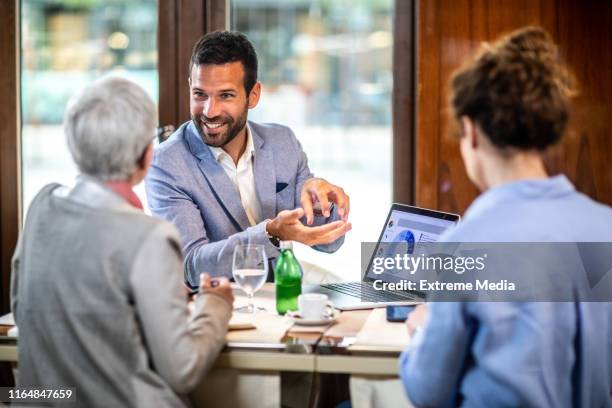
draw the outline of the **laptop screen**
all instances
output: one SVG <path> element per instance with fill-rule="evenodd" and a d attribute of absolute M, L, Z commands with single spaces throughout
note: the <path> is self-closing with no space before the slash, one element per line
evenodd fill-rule
<path fill-rule="evenodd" d="M 409 213 L 397 210 L 392 210 L 384 230 L 381 242 L 405 242 L 409 243 L 432 242 L 437 241 L 440 235 L 449 227 L 455 224 L 456 221 L 417 214 Z"/>
<path fill-rule="evenodd" d="M 393 252 L 398 251 L 396 247 L 390 243 L 394 243 L 401 244 L 403 250 L 412 255 L 418 252 L 419 243 L 436 242 L 444 231 L 458 222 L 459 216 L 453 214 L 424 209 L 396 204 L 395 203 L 392 207 L 383 229 L 366 274 L 366 277 L 373 279 L 379 279 L 389 282 L 395 281 L 397 277 L 390 273 L 377 274 L 373 273 L 371 265 L 372 259 L 376 256 L 382 257 L 391 255 L 384 252 Z"/>

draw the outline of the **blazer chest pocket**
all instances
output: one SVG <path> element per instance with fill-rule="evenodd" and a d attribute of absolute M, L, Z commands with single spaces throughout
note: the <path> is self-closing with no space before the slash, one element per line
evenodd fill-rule
<path fill-rule="evenodd" d="M 276 199 L 277 207 L 278 211 L 285 209 L 293 209 L 295 206 L 295 190 L 294 186 L 279 182 L 280 183 L 276 183 Z"/>
<path fill-rule="evenodd" d="M 288 184 L 289 183 L 281 182 L 277 182 L 276 185 L 276 192 L 277 194 L 281 192 L 287 188 Z"/>

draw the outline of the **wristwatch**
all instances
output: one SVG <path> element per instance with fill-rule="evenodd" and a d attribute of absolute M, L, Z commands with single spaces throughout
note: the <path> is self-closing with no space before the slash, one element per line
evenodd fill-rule
<path fill-rule="evenodd" d="M 267 229 L 267 225 L 265 229 L 265 230 L 268 240 L 269 238 L 270 243 L 274 245 L 275 247 L 280 248 L 280 238 L 277 236 L 270 234 Z"/>
<path fill-rule="evenodd" d="M 271 234 L 267 233 L 267 236 L 269 240 L 275 247 L 280 248 L 280 238 Z"/>

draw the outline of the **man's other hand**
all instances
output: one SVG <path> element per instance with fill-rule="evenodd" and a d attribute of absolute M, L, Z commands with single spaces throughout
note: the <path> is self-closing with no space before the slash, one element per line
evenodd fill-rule
<path fill-rule="evenodd" d="M 320 204 L 322 214 L 327 218 L 330 216 L 330 203 L 334 203 L 343 222 L 347 222 L 350 209 L 350 200 L 348 196 L 341 187 L 332 184 L 321 178 L 310 178 L 304 184 L 302 188 L 300 202 L 306 216 L 306 221 L 307 225 L 312 225 L 314 214 L 313 207 L 316 203 Z"/>
<path fill-rule="evenodd" d="M 304 211 L 301 207 L 294 210 L 286 210 L 282 211 L 273 219 L 267 222 L 266 228 L 268 233 L 278 237 L 282 240 L 290 240 L 299 242 L 309 246 L 329 244 L 341 237 L 352 228 L 352 225 L 346 221 L 340 220 L 316 227 L 309 227 L 302 224 L 300 220 L 304 215 Z"/>
<path fill-rule="evenodd" d="M 234 297 L 232 289 L 228 279 L 224 277 L 212 279 L 210 277 L 207 273 L 202 273 L 200 276 L 200 293 L 213 293 L 218 295 L 225 299 L 231 305 L 233 305 Z"/>

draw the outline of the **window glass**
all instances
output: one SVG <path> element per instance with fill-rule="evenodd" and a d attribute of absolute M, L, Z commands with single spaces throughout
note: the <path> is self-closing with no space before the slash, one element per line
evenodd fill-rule
<path fill-rule="evenodd" d="M 291 127 L 308 155 L 310 168 L 315 174 L 343 187 L 351 197 L 351 218 L 353 229 L 347 236 L 343 248 L 335 255 L 322 254 L 299 245 L 296 251 L 301 260 L 321 266 L 347 280 L 359 279 L 361 241 L 377 241 L 391 201 L 391 170 L 392 14 L 392 0 L 232 0 L 231 5 L 231 28 L 245 33 L 254 44 L 259 58 L 259 78 L 264 88 L 259 105 L 249 113 L 249 118 L 255 121 L 280 123 Z"/>
<path fill-rule="evenodd" d="M 65 106 L 70 96 L 88 83 L 104 75 L 110 74 L 128 78 L 140 84 L 156 102 L 158 97 L 157 51 L 157 0 L 22 0 L 21 5 L 22 30 L 21 37 L 22 59 L 21 63 L 23 196 L 24 214 L 36 193 L 47 183 L 73 184 L 77 171 L 66 146 L 62 125 Z M 144 188 L 142 184 L 135 189 L 140 197 L 144 199 Z"/>

